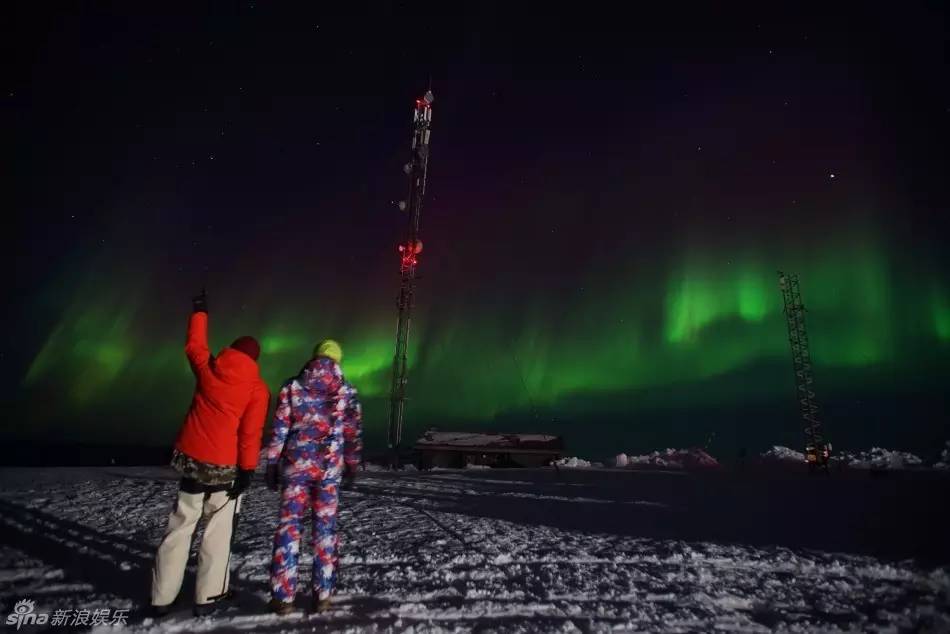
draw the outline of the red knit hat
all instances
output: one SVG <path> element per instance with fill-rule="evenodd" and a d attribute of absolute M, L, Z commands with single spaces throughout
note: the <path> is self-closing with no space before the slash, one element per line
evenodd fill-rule
<path fill-rule="evenodd" d="M 260 346 L 256 339 L 250 336 L 242 336 L 235 340 L 230 346 L 230 348 L 240 351 L 251 357 L 254 361 L 258 360 L 260 353 Z"/>

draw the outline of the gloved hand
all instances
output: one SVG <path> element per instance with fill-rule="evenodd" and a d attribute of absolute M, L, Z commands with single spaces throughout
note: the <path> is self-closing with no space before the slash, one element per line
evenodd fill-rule
<path fill-rule="evenodd" d="M 342 490 L 351 490 L 354 484 L 356 477 L 356 466 L 354 465 L 344 464 L 341 486 Z"/>
<path fill-rule="evenodd" d="M 208 313 L 207 304 L 207 296 L 206 291 L 203 287 L 200 294 L 192 298 L 193 308 L 193 313 L 201 312 Z"/>
<path fill-rule="evenodd" d="M 266 469 L 265 478 L 266 487 L 273 491 L 277 491 L 279 487 L 279 474 L 278 465 L 276 464 L 269 464 Z"/>
<path fill-rule="evenodd" d="M 235 480 L 228 492 L 228 496 L 233 499 L 238 497 L 246 491 L 250 487 L 251 481 L 254 471 L 250 470 L 239 469 Z"/>

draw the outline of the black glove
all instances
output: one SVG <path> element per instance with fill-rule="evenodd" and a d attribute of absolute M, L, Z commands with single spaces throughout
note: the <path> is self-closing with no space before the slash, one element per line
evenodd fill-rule
<path fill-rule="evenodd" d="M 351 490 L 354 484 L 356 477 L 356 467 L 345 463 L 343 471 L 341 486 L 342 490 Z"/>
<path fill-rule="evenodd" d="M 205 289 L 203 288 L 200 294 L 192 298 L 193 308 L 193 313 L 201 312 L 208 313 L 207 304 L 207 295 Z"/>
<path fill-rule="evenodd" d="M 277 491 L 279 487 L 279 474 L 278 465 L 276 464 L 269 464 L 266 469 L 265 478 L 266 487 L 273 491 Z"/>
<path fill-rule="evenodd" d="M 233 499 L 238 497 L 250 487 L 251 481 L 254 471 L 250 470 L 239 469 L 235 480 L 228 493 L 229 497 Z"/>

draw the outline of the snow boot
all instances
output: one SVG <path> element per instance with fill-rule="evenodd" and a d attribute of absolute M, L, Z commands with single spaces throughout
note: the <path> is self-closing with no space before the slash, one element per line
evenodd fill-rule
<path fill-rule="evenodd" d="M 193 611 L 195 617 L 204 617 L 213 615 L 219 607 L 219 601 L 213 601 L 205 604 L 195 604 Z"/>
<path fill-rule="evenodd" d="M 172 611 L 174 607 L 174 603 L 166 605 L 150 605 L 148 612 L 149 616 L 155 619 L 161 619 L 169 615 Z"/>
<path fill-rule="evenodd" d="M 275 598 L 272 598 L 267 606 L 271 611 L 279 616 L 285 616 L 290 614 L 294 609 L 293 602 L 285 602 Z"/>
<path fill-rule="evenodd" d="M 331 609 L 331 601 L 330 597 L 328 597 L 321 599 L 315 597 L 313 604 L 313 611 L 316 613 L 325 613 Z"/>

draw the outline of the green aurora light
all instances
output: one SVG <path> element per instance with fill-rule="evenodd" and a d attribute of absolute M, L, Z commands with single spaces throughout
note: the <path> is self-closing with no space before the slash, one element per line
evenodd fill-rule
<path fill-rule="evenodd" d="M 551 293 L 537 292 L 516 308 L 484 307 L 429 294 L 424 285 L 412 333 L 409 417 L 417 424 L 443 424 L 447 421 L 485 422 L 516 413 L 554 412 L 570 399 L 596 400 L 601 395 L 680 385 L 678 404 L 701 408 L 716 398 L 697 386 L 761 362 L 784 363 L 789 355 L 776 272 L 778 257 L 801 275 L 815 362 L 822 389 L 833 389 L 837 369 L 914 365 L 913 347 L 897 345 L 909 341 L 934 346 L 945 356 L 950 335 L 950 301 L 939 280 L 927 285 L 892 264 L 873 240 L 854 240 L 801 250 L 797 259 L 785 258 L 793 250 L 731 254 L 696 248 L 686 249 L 661 280 L 636 272 L 562 306 Z M 131 280 L 103 287 L 91 271 L 72 302 L 46 339 L 22 380 L 27 392 L 58 385 L 61 399 L 34 409 L 38 430 L 67 415 L 109 412 L 152 430 L 147 438 L 165 437 L 176 428 L 191 392 L 190 376 L 181 350 L 187 313 L 157 313 L 142 292 L 130 292 Z M 258 333 L 262 345 L 261 370 L 272 391 L 301 367 L 317 339 L 332 335 L 344 342 L 344 371 L 364 396 L 367 424 L 379 432 L 386 425 L 394 320 L 386 301 L 374 303 L 342 302 L 334 310 L 306 312 L 305 306 L 284 305 L 275 313 L 239 313 L 212 309 L 212 341 L 219 348 L 240 333 Z M 789 369 L 761 379 L 758 396 L 787 397 L 792 380 Z M 636 417 L 637 399 L 628 399 L 619 418 Z M 918 315 L 915 319 L 897 318 L 908 309 Z M 144 395 L 149 405 L 144 409 L 133 395 Z M 146 344 L 141 333 L 153 333 Z"/>

